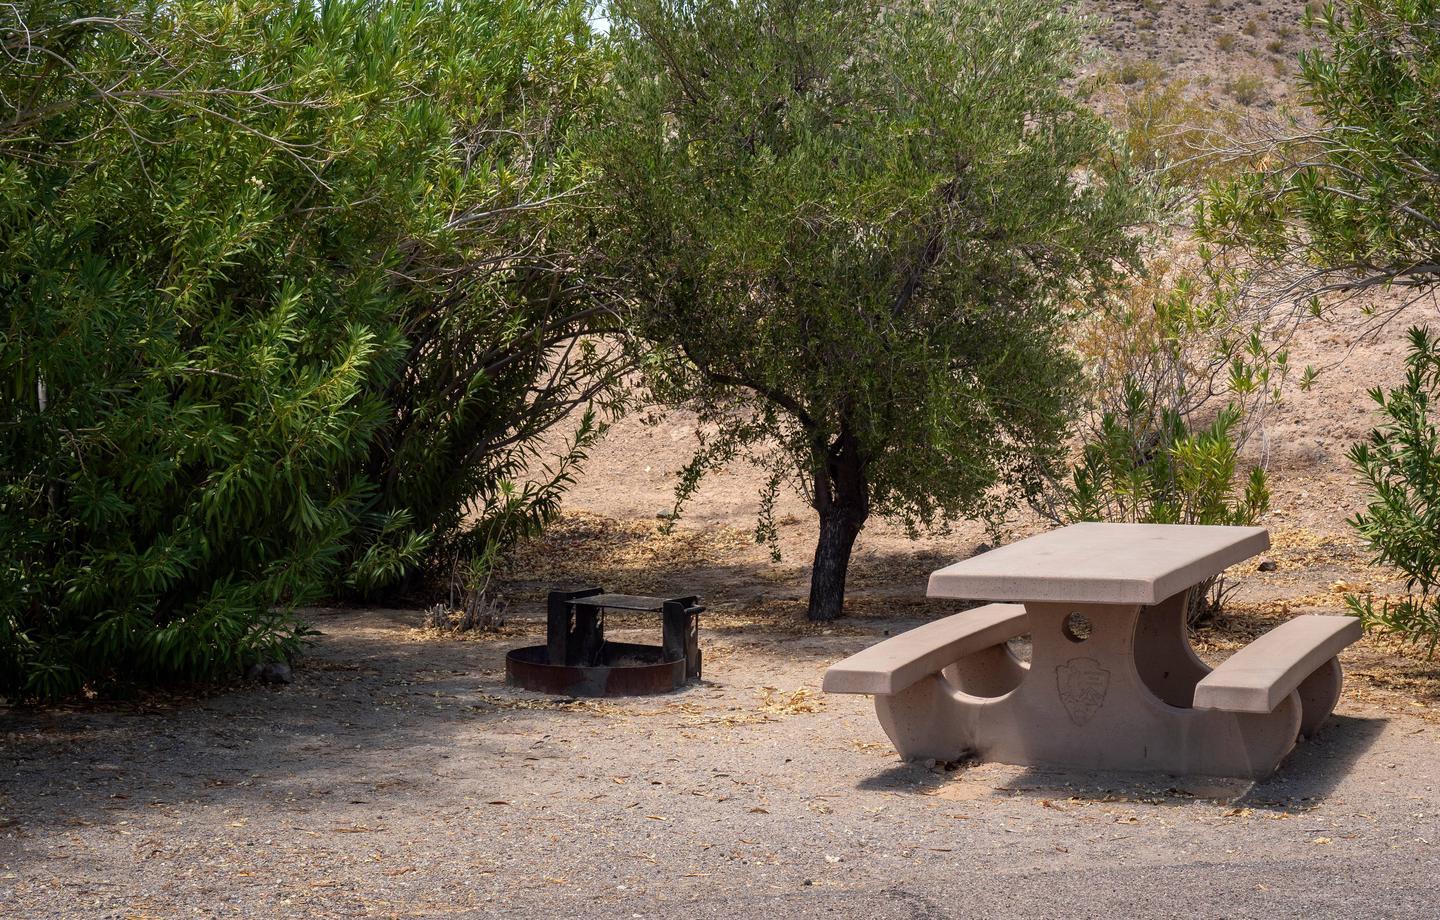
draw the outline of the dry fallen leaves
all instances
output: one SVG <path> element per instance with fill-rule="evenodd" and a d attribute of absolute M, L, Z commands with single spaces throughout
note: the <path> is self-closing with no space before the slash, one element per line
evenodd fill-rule
<path fill-rule="evenodd" d="M 692 568 L 698 564 L 717 564 L 733 559 L 737 554 L 754 551 L 754 539 L 748 531 L 730 527 L 688 528 L 680 525 L 666 532 L 662 522 L 647 520 L 621 520 L 587 512 L 567 511 L 546 528 L 544 536 L 518 545 L 507 560 L 503 574 L 509 580 L 552 582 L 593 582 L 613 588 L 648 590 L 657 585 L 657 575 L 665 569 Z"/>
<path fill-rule="evenodd" d="M 761 691 L 760 709 L 765 712 L 789 715 L 820 712 L 824 707 L 824 702 L 814 691 L 802 687 L 790 692 L 780 691 L 773 687 L 764 687 Z"/>
<path fill-rule="evenodd" d="M 1339 580 L 1332 583 L 1330 587 L 1332 593 L 1341 594 L 1363 594 L 1372 592 L 1372 585 L 1368 582 L 1354 582 Z"/>
<path fill-rule="evenodd" d="M 614 715 L 623 714 L 624 710 L 617 705 L 600 700 L 592 699 L 529 697 L 481 693 L 476 696 L 482 702 L 471 708 L 480 709 L 559 711 L 584 712 L 600 715 Z"/>

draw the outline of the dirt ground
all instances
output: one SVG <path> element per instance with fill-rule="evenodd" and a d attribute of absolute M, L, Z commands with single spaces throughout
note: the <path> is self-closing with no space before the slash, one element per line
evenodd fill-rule
<path fill-rule="evenodd" d="M 474 642 L 425 635 L 413 611 L 320 612 L 315 621 L 326 635 L 289 687 L 243 689 L 202 700 L 7 715 L 0 738 L 0 912 L 9 917 L 803 917 L 1434 917 L 1440 856 L 1440 725 L 1429 711 L 1349 693 L 1332 724 L 1264 784 L 1062 773 L 999 766 L 902 764 L 891 750 L 864 699 L 817 694 L 825 665 L 915 621 L 891 618 L 815 629 L 712 616 L 703 634 L 707 681 L 677 694 L 645 699 L 558 702 L 503 687 L 503 649 L 539 638 L 538 623 Z"/>
<path fill-rule="evenodd" d="M 694 422 L 678 412 L 656 423 L 626 419 L 596 451 L 559 527 L 515 556 L 505 574 L 513 621 L 502 632 L 464 641 L 421 630 L 419 611 L 315 610 L 320 639 L 287 687 L 242 686 L 210 695 L 39 711 L 0 709 L 0 916 L 22 918 L 582 916 L 586 917 L 1440 917 L 1440 662 L 1369 638 L 1344 654 L 1348 686 L 1334 721 L 1265 783 L 1195 782 L 1165 776 L 1076 775 L 987 764 L 902 764 L 890 748 L 866 699 L 819 694 L 825 666 L 887 635 L 961 608 L 922 597 L 929 570 L 970 553 L 988 537 L 975 525 L 915 540 L 879 520 L 866 527 L 856 552 L 846 619 L 823 627 L 803 622 L 805 577 L 816 528 L 803 501 L 788 495 L 778 509 L 783 557 L 777 565 L 750 537 L 760 478 L 742 465 L 710 478 L 672 534 L 660 533 L 656 514 L 670 507 L 674 471 L 689 457 Z M 1345 591 L 1391 590 L 1343 523 L 1363 499 L 1343 453 L 1373 423 L 1366 389 L 1400 379 L 1404 322 L 1353 348 L 1352 332 L 1315 324 L 1300 335 L 1291 364 L 1328 368 L 1310 393 L 1293 391 L 1248 454 L 1271 473 L 1274 572 L 1239 565 L 1229 611 L 1195 637 L 1200 653 L 1214 661 L 1296 612 L 1340 612 Z M 503 686 L 504 650 L 540 640 L 540 601 L 546 588 L 592 584 L 619 591 L 704 595 L 705 683 L 662 698 L 559 702 Z M 1237 74 L 1264 78 L 1255 109 L 1284 104 L 1293 67 L 1299 3 L 1141 0 L 1106 5 L 1105 67 L 1143 59 L 1223 95 Z M 1020 516 L 1011 539 L 1046 526 Z M 1440 319 L 1428 303 L 1406 321 Z"/>

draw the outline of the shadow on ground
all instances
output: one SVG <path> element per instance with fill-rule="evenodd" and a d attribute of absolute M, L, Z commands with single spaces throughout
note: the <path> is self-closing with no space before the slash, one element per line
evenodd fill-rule
<path fill-rule="evenodd" d="M 803 602 L 808 590 L 809 559 L 788 555 L 779 563 L 772 562 L 763 546 L 757 546 L 750 531 L 725 526 L 698 528 L 682 525 L 667 533 L 659 522 L 639 520 L 617 520 L 596 515 L 565 515 L 544 537 L 518 548 L 501 574 L 500 591 L 515 602 L 517 611 L 527 615 L 542 612 L 545 591 L 601 586 L 611 592 L 674 596 L 698 594 L 712 611 L 758 613 L 763 619 L 792 618 L 798 627 L 806 627 Z M 976 548 L 970 545 L 943 553 L 930 548 L 859 548 L 852 559 L 847 580 L 847 617 L 893 616 L 898 604 L 905 615 L 926 618 L 960 611 L 972 605 L 927 601 L 924 594 L 930 571 L 970 554 Z"/>
<path fill-rule="evenodd" d="M 1382 718 L 1334 715 L 1314 739 L 1300 742 L 1272 776 L 1261 782 L 1226 777 L 1183 777 L 1161 774 L 1071 771 L 1045 768 L 985 765 L 984 776 L 976 776 L 977 760 L 933 764 L 901 763 L 858 782 L 857 789 L 932 795 L 949 787 L 974 787 L 953 789 L 950 798 L 1004 798 L 1023 796 L 1038 800 L 1071 799 L 1104 802 L 1123 798 L 1161 805 L 1183 805 L 1198 798 L 1241 807 L 1285 811 L 1311 807 L 1328 799 L 1380 737 L 1389 721 Z"/>
<path fill-rule="evenodd" d="M 301 811 L 323 811 L 327 805 L 383 801 L 390 790 L 436 784 L 453 750 L 461 746 L 502 759 L 516 752 L 515 736 L 537 718 L 564 719 L 572 713 L 507 707 L 493 691 L 504 691 L 500 649 L 515 640 L 492 642 L 423 641 L 394 626 L 417 617 L 403 614 L 382 619 L 371 628 L 352 628 L 357 615 L 339 614 L 349 627 L 326 636 L 297 668 L 294 684 L 275 689 L 251 685 L 231 688 L 203 697 L 62 708 L 0 710 L 0 803 L 26 828 L 103 823 L 135 807 L 242 806 L 249 801 L 294 800 Z M 322 614 L 316 621 L 323 634 L 334 617 Z"/>

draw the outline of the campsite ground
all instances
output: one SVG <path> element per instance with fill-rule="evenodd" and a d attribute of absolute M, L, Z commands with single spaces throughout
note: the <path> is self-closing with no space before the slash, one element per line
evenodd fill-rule
<path fill-rule="evenodd" d="M 1433 917 L 1440 858 L 1440 725 L 1431 701 L 1350 692 L 1326 732 L 1297 750 L 1273 779 L 1260 784 L 1051 772 L 993 765 L 903 764 L 890 749 L 866 700 L 815 693 L 826 664 L 914 621 L 907 617 L 852 621 L 824 629 L 717 614 L 703 634 L 707 680 L 701 685 L 661 698 L 558 702 L 503 687 L 502 652 L 539 624 L 470 642 L 424 635 L 411 611 L 321 611 L 315 621 L 325 636 L 289 687 L 241 689 L 209 698 L 6 715 L 0 803 L 0 915 L 21 918 L 616 916 L 1114 917 Z"/>
<path fill-rule="evenodd" d="M 825 665 L 879 638 L 958 607 L 923 599 L 925 575 L 990 538 L 974 526 L 916 540 L 877 520 L 861 535 L 846 619 L 823 627 L 803 622 L 804 583 L 815 523 L 798 497 L 782 499 L 780 564 L 749 537 L 760 477 L 742 465 L 711 478 L 672 534 L 660 533 L 657 520 L 694 438 L 693 421 L 678 413 L 657 421 L 624 420 L 594 455 L 559 527 L 515 556 L 506 575 L 513 620 L 502 632 L 462 641 L 423 630 L 419 611 L 316 610 L 321 637 L 288 686 L 39 711 L 0 710 L 0 917 L 696 916 L 1040 917 L 1179 916 L 1194 917 L 1435 916 L 1440 834 L 1440 663 L 1370 638 L 1345 653 L 1348 687 L 1333 723 L 1263 784 L 1057 773 L 983 764 L 902 764 L 889 747 L 865 699 L 818 694 Z M 1226 614 L 1196 636 L 1201 654 L 1215 659 L 1298 611 L 1340 612 L 1344 591 L 1389 589 L 1343 523 L 1362 500 L 1343 453 L 1372 423 L 1366 388 L 1398 379 L 1404 348 L 1399 324 L 1356 346 L 1353 330 L 1315 325 L 1303 329 L 1291 363 L 1329 368 L 1311 392 L 1292 391 L 1248 453 L 1271 472 L 1275 571 L 1236 567 L 1240 587 Z M 704 594 L 705 683 L 663 698 L 557 702 L 503 686 L 503 651 L 541 635 L 539 602 L 546 587 L 585 584 L 627 591 Z M 1101 45 L 1114 66 L 1143 59 L 1233 100 L 1239 76 L 1259 75 L 1256 110 L 1284 101 L 1300 12 L 1296 4 L 1146 0 L 1106 5 L 1114 21 Z M 1021 516 L 1011 539 L 1046 525 Z M 1435 320 L 1434 304 L 1414 308 L 1414 321 Z"/>
<path fill-rule="evenodd" d="M 1440 863 L 1440 664 L 1368 639 L 1345 653 L 1349 687 L 1332 723 L 1263 783 L 1064 773 L 986 764 L 903 764 L 890 748 L 866 699 L 817 692 L 826 665 L 884 636 L 957 608 L 923 599 L 924 573 L 980 539 L 966 532 L 914 544 L 877 527 L 858 558 L 849 618 L 824 626 L 803 621 L 803 565 L 773 565 L 746 533 L 738 493 L 732 519 L 691 520 L 665 535 L 643 505 L 630 514 L 577 510 L 513 561 L 506 590 L 517 602 L 513 621 L 500 632 L 461 640 L 424 630 L 417 610 L 315 610 L 322 636 L 289 686 L 0 715 L 0 917 L 695 916 L 1040 917 L 1179 916 L 1194 917 L 1435 916 L 1434 878 Z M 554 700 L 504 687 L 503 651 L 543 635 L 538 599 L 550 584 L 591 584 L 636 591 L 705 593 L 705 683 L 665 697 L 599 701 Z M 1335 586 L 1376 580 L 1348 535 L 1285 524 L 1277 519 L 1272 573 L 1240 567 L 1241 588 L 1228 613 L 1196 635 L 1199 651 L 1212 661 L 1297 610 L 1338 610 Z M 619 638 L 641 623 L 611 619 Z"/>

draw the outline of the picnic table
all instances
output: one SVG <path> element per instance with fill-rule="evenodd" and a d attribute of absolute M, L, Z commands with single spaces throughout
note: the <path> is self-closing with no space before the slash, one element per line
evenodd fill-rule
<path fill-rule="evenodd" d="M 872 694 L 882 726 L 903 757 L 954 760 L 969 752 L 987 760 L 1024 765 L 1262 778 L 1272 772 L 1300 738 L 1314 734 L 1338 702 L 1342 679 L 1337 653 L 1360 636 L 1360 622 L 1349 616 L 1300 616 L 1272 630 L 1212 670 L 1196 656 L 1189 642 L 1186 614 L 1188 594 L 1223 570 L 1269 548 L 1268 531 L 1258 527 L 1083 523 L 1058 529 L 943 567 L 930 575 L 928 596 L 998 601 L 903 632 L 830 667 L 823 682 L 826 692 Z M 1030 635 L 1031 659 L 1022 662 L 1009 641 Z"/>

